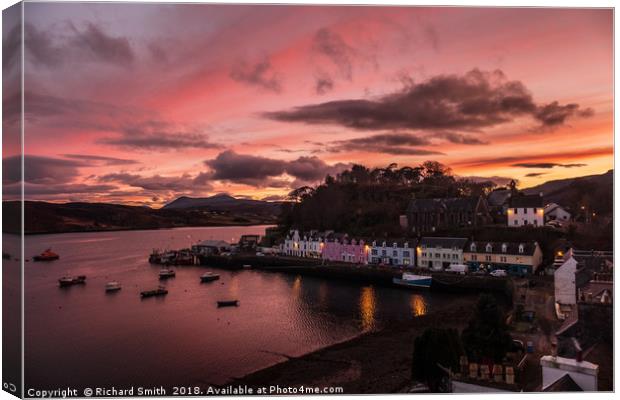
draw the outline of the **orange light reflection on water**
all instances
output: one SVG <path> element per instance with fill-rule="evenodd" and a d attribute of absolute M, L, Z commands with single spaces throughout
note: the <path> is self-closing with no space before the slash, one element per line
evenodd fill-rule
<path fill-rule="evenodd" d="M 369 286 L 367 287 L 363 287 L 361 290 L 359 305 L 360 309 L 360 315 L 362 327 L 364 331 L 372 330 L 375 326 L 376 320 L 375 321 L 376 303 L 376 295 L 373 287 Z"/>

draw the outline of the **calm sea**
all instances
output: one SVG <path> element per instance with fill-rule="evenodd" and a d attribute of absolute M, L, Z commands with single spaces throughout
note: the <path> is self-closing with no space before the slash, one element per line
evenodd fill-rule
<path fill-rule="evenodd" d="M 25 254 L 28 259 L 50 247 L 61 256 L 60 260 L 48 263 L 30 262 L 25 263 L 25 388 L 46 389 L 67 386 L 78 388 L 98 386 L 117 387 L 165 385 L 163 386 L 222 384 L 231 379 L 285 360 L 284 355 L 297 356 L 339 342 L 398 320 L 406 320 L 449 305 L 457 299 L 451 296 L 334 281 L 308 277 L 248 270 L 231 271 L 202 267 L 178 267 L 176 277 L 165 282 L 170 294 L 164 297 L 140 299 L 139 291 L 157 288 L 159 267 L 148 264 L 147 258 L 153 248 L 180 248 L 205 239 L 237 240 L 244 233 L 264 234 L 265 226 L 246 227 L 185 228 L 166 230 L 84 233 L 27 236 Z M 87 285 L 60 289 L 56 280 L 63 275 L 87 275 Z M 208 268 L 222 275 L 219 281 L 201 284 L 199 277 Z M 104 285 L 113 279 L 122 283 L 122 291 L 106 295 Z M 216 308 L 216 300 L 239 299 L 240 307 Z"/>

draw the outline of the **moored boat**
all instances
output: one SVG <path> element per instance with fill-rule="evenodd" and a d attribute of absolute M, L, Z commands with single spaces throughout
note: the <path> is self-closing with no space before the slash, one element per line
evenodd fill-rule
<path fill-rule="evenodd" d="M 82 275 L 73 277 L 67 276 L 63 277 L 58 280 L 60 288 L 61 287 L 66 287 L 78 284 L 85 284 L 86 276 Z"/>
<path fill-rule="evenodd" d="M 166 279 L 171 277 L 175 277 L 176 274 L 174 270 L 167 268 L 169 269 L 164 269 L 160 270 L 159 274 L 159 278 L 162 279 Z"/>
<path fill-rule="evenodd" d="M 243 268 L 246 269 L 251 269 L 252 267 L 251 265 L 247 264 L 243 265 Z"/>
<path fill-rule="evenodd" d="M 202 274 L 200 278 L 201 282 L 209 282 L 217 280 L 220 278 L 219 274 L 214 273 L 209 271 Z"/>
<path fill-rule="evenodd" d="M 222 307 L 239 306 L 239 300 L 225 300 L 223 301 L 217 301 L 217 305 L 218 307 Z"/>
<path fill-rule="evenodd" d="M 59 259 L 59 255 L 51 251 L 51 249 L 47 249 L 39 255 L 37 255 L 33 257 L 33 261 L 50 261 L 57 260 Z"/>
<path fill-rule="evenodd" d="M 116 281 L 113 281 L 106 283 L 105 290 L 107 292 L 115 292 L 122 289 L 120 288 L 122 288 L 120 283 Z"/>
<path fill-rule="evenodd" d="M 158 296 L 163 296 L 167 294 L 168 294 L 168 290 L 161 286 L 158 289 L 152 290 L 143 291 L 139 294 L 142 298 Z"/>
<path fill-rule="evenodd" d="M 414 288 L 418 288 L 427 289 L 431 287 L 432 281 L 432 276 L 412 274 L 413 273 L 403 273 L 402 278 L 393 278 L 393 283 L 397 285 L 402 286 Z"/>

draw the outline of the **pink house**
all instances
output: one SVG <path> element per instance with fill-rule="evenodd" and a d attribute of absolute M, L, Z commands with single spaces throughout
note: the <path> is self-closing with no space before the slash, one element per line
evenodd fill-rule
<path fill-rule="evenodd" d="M 345 237 L 343 238 L 328 238 L 325 242 L 322 254 L 324 260 L 335 261 L 352 263 L 367 264 L 368 262 L 369 245 L 368 247 L 363 240 L 356 240 Z"/>

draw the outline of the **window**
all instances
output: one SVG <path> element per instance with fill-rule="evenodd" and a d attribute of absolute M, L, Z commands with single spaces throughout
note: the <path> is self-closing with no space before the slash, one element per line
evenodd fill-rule
<path fill-rule="evenodd" d="M 537 226 L 538 225 L 538 221 L 536 220 L 533 221 L 535 226 Z"/>
<path fill-rule="evenodd" d="M 393 254 L 393 257 L 397 257 L 398 255 L 398 254 L 397 250 L 394 250 L 392 254 Z"/>
<path fill-rule="evenodd" d="M 453 254 L 452 257 L 454 259 L 458 259 L 458 254 Z"/>
<path fill-rule="evenodd" d="M 382 256 L 386 256 L 387 255 L 387 251 L 386 250 L 382 250 Z"/>
<path fill-rule="evenodd" d="M 405 265 L 409 265 L 410 263 L 410 262 L 408 258 L 404 258 L 406 259 L 403 259 L 403 264 Z"/>
<path fill-rule="evenodd" d="M 471 257 L 472 261 L 477 261 L 477 255 L 472 255 Z"/>
<path fill-rule="evenodd" d="M 403 251 L 403 257 L 408 257 L 406 258 L 410 257 L 410 252 L 408 251 Z"/>
<path fill-rule="evenodd" d="M 500 262 L 505 263 L 507 262 L 507 258 L 505 256 L 501 256 L 503 257 L 500 257 Z"/>
<path fill-rule="evenodd" d="M 518 225 L 518 220 L 514 220 L 514 225 Z"/>
<path fill-rule="evenodd" d="M 491 262 L 492 258 L 492 257 L 487 255 L 486 257 L 485 255 L 485 259 L 487 262 Z"/>
<path fill-rule="evenodd" d="M 520 254 L 524 253 L 524 248 L 523 244 L 520 244 L 519 247 L 519 253 L 522 253 Z"/>
<path fill-rule="evenodd" d="M 378 255 L 378 250 L 376 249 L 372 249 L 371 252 L 372 255 Z"/>
<path fill-rule="evenodd" d="M 507 249 L 507 246 L 504 242 L 502 245 L 502 252 L 505 253 L 506 253 Z"/>
<path fill-rule="evenodd" d="M 470 249 L 473 253 L 474 252 L 476 251 L 476 247 L 475 243 L 472 243 L 470 247 Z"/>
<path fill-rule="evenodd" d="M 441 258 L 441 255 L 439 253 L 435 253 L 435 258 Z"/>
<path fill-rule="evenodd" d="M 492 246 L 489 242 L 489 244 L 487 244 L 486 248 L 486 252 L 492 252 Z"/>

